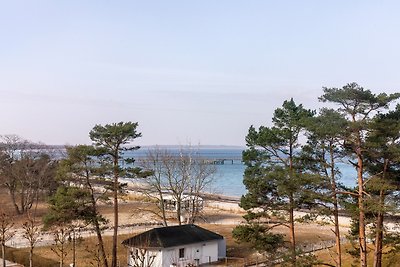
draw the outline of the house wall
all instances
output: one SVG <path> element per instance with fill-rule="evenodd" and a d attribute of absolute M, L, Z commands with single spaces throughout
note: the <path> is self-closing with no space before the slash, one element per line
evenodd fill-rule
<path fill-rule="evenodd" d="M 151 267 L 170 267 L 174 262 L 177 267 L 186 267 L 189 263 L 197 265 L 196 259 L 198 259 L 198 264 L 201 264 L 218 261 L 219 258 L 225 257 L 226 253 L 226 249 L 225 240 L 214 240 L 216 241 L 211 241 L 180 246 L 165 248 L 161 250 L 157 249 L 150 249 L 146 250 L 146 257 L 154 257 Z M 142 265 L 135 264 L 135 260 L 132 255 L 135 255 L 136 248 L 128 248 L 128 267 L 140 266 Z M 179 258 L 179 249 L 184 248 L 184 258 Z"/>
<path fill-rule="evenodd" d="M 151 265 L 152 266 L 162 266 L 162 251 L 157 249 L 150 249 L 142 250 L 144 253 L 143 257 L 141 253 L 139 257 L 135 257 L 136 253 L 136 248 L 130 248 L 128 250 L 128 267 L 147 266 Z M 142 264 L 142 262 L 148 263 L 146 264 Z"/>
<path fill-rule="evenodd" d="M 218 240 L 213 241 L 198 243 L 182 246 L 173 247 L 162 250 L 162 263 L 163 261 L 162 267 L 168 267 L 175 263 L 177 267 L 183 267 L 190 263 L 196 264 L 196 259 L 198 259 L 198 263 L 200 264 L 217 261 L 218 259 Z M 179 258 L 179 249 L 185 248 L 185 253 L 184 258 Z"/>
<path fill-rule="evenodd" d="M 226 240 L 224 239 L 222 239 L 218 241 L 218 258 L 225 258 L 226 256 Z"/>

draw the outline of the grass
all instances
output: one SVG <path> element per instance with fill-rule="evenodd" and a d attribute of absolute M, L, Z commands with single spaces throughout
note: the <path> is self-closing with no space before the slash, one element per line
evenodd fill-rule
<path fill-rule="evenodd" d="M 5 258 L 10 261 L 22 264 L 25 266 L 29 266 L 29 250 L 25 249 L 7 248 L 6 251 L 6 256 Z M 58 267 L 59 265 L 58 261 L 55 261 L 49 258 L 40 256 L 35 253 L 34 252 L 33 261 L 33 266 L 54 267 Z M 38 264 L 40 261 L 40 265 Z"/>
<path fill-rule="evenodd" d="M 222 235 L 226 238 L 227 246 L 227 257 L 232 259 L 227 263 L 231 266 L 243 266 L 243 261 L 255 261 L 256 258 L 261 259 L 261 255 L 257 253 L 249 246 L 245 244 L 238 244 L 232 237 L 232 230 L 236 225 L 206 224 L 202 224 L 201 226 Z M 314 244 L 322 241 L 333 240 L 332 232 L 316 225 L 312 228 L 299 224 L 296 229 L 296 235 L 299 247 L 306 244 Z M 94 236 L 83 240 L 77 244 L 77 266 L 81 267 L 90 266 L 96 266 L 92 251 L 96 251 L 97 240 Z M 51 246 L 35 248 L 33 261 L 35 266 L 50 267 L 59 266 L 57 255 L 51 251 Z M 138 199 L 128 199 L 136 202 L 120 203 L 119 208 L 120 213 L 126 216 L 130 214 L 136 214 L 137 219 L 137 210 L 156 210 L 154 203 L 146 203 L 144 198 L 141 195 Z M 8 248 L 6 257 L 8 260 L 23 264 L 28 267 L 29 249 L 26 248 L 22 249 Z M 15 213 L 6 190 L 0 188 L 0 206 L 2 210 L 12 213 Z M 237 212 L 222 212 L 220 210 L 205 214 L 209 222 L 216 220 L 222 216 L 226 218 L 234 220 Z M 325 263 L 334 264 L 333 256 L 334 254 L 334 249 L 317 251 L 316 256 Z M 385 255 L 383 261 L 383 266 L 400 266 L 400 255 L 390 256 Z M 118 261 L 121 266 L 126 266 L 127 260 L 127 249 L 119 244 L 118 251 Z M 343 267 L 350 267 L 354 263 L 354 259 L 346 251 L 349 245 L 343 245 Z M 112 217 L 113 210 L 111 205 L 101 205 L 99 209 L 102 214 Z M 109 258 L 111 254 L 112 236 L 104 236 L 104 242 Z M 41 216 L 46 213 L 47 207 L 45 203 L 38 204 L 37 215 L 39 221 Z M 19 228 L 26 219 L 26 215 L 18 215 L 14 217 L 15 226 Z M 67 267 L 72 261 L 72 253 L 70 252 L 67 256 L 65 262 Z M 119 243 L 134 234 L 119 235 Z M 277 231 L 284 234 L 288 232 L 286 228 L 277 228 Z M 369 255 L 369 262 L 371 265 L 373 258 L 372 251 Z"/>
<path fill-rule="evenodd" d="M 96 250 L 97 240 L 94 236 L 89 238 L 86 238 L 77 244 L 76 251 L 76 265 L 81 267 L 92 266 L 98 266 L 93 253 Z M 52 246 L 36 247 L 34 250 L 33 266 L 50 267 L 59 267 L 59 259 L 55 253 L 51 250 Z M 29 266 L 29 249 L 27 248 L 20 249 L 8 248 L 6 259 L 11 261 Z M 119 266 L 127 266 L 127 249 L 123 245 L 119 244 L 118 246 L 118 255 L 117 255 Z M 112 242 L 112 236 L 105 236 L 104 239 L 106 250 L 110 261 Z M 69 266 L 72 261 L 72 246 L 68 247 L 69 252 L 65 260 L 65 266 Z M 119 238 L 119 243 L 123 240 L 131 236 L 132 235 L 121 235 Z"/>
<path fill-rule="evenodd" d="M 229 266 L 243 266 L 244 262 L 252 261 L 255 262 L 255 259 L 261 260 L 261 256 L 255 252 L 252 248 L 245 244 L 238 244 L 232 237 L 232 230 L 235 226 L 231 225 L 204 224 L 200 226 L 223 235 L 226 239 L 227 245 L 227 255 L 230 259 L 228 263 Z M 97 240 L 94 236 L 83 240 L 77 244 L 77 266 L 83 267 L 90 266 L 97 266 L 92 253 L 88 250 L 95 250 L 97 244 Z M 57 255 L 51 251 L 51 246 L 34 248 L 34 266 L 51 267 L 59 266 Z M 27 266 L 29 251 L 27 248 L 21 249 L 8 248 L 7 253 L 7 259 Z M 128 234 L 119 236 L 118 259 L 120 266 L 126 266 L 127 262 L 127 249 L 119 243 L 137 233 Z M 324 263 L 334 264 L 334 248 L 317 251 L 316 256 Z M 315 237 L 314 233 L 301 232 L 298 238 L 299 244 L 311 242 L 317 242 L 321 237 Z M 358 265 L 346 250 L 350 248 L 349 244 L 343 245 L 343 267 L 349 267 L 354 264 Z M 394 256 L 384 256 L 383 262 L 383 266 L 400 266 L 400 255 Z M 112 236 L 105 236 L 104 241 L 108 255 L 111 255 Z M 73 261 L 71 251 L 66 258 L 66 266 Z M 372 249 L 369 254 L 369 262 L 371 265 L 373 258 Z M 328 237 L 322 237 L 322 239 L 326 239 Z"/>
<path fill-rule="evenodd" d="M 342 267 L 347 267 L 358 266 L 359 262 L 355 259 L 348 253 L 346 251 L 351 249 L 351 244 L 344 244 L 342 248 Z M 333 258 L 336 254 L 335 255 L 335 250 L 336 249 L 332 248 L 328 250 L 322 250 L 316 253 L 316 255 L 322 262 L 335 265 L 335 262 Z M 392 255 L 394 254 L 386 254 L 384 253 L 382 261 L 382 266 L 399 267 L 400 265 L 400 254 Z M 368 266 L 372 266 L 373 260 L 373 248 L 374 247 L 370 246 L 368 252 L 368 256 L 367 260 Z"/>
<path fill-rule="evenodd" d="M 232 225 L 214 225 L 206 224 L 200 226 L 218 233 L 226 237 L 227 245 L 228 248 L 227 253 L 227 257 L 246 258 L 255 252 L 255 251 L 246 245 L 236 243 L 232 237 L 231 233 L 234 226 Z M 94 250 L 98 242 L 95 237 L 90 237 L 83 240 L 77 244 L 77 256 L 76 254 L 77 262 L 77 266 L 83 267 L 90 266 L 97 266 L 93 258 L 93 254 L 87 250 Z M 36 247 L 34 253 L 33 266 L 50 267 L 54 267 L 59 266 L 59 260 L 56 254 L 51 250 L 52 246 Z M 10 248 L 7 251 L 7 259 L 28 266 L 29 248 L 20 249 Z M 120 244 L 123 240 L 139 232 L 119 236 L 118 259 L 120 266 L 126 266 L 127 262 L 127 250 L 124 246 Z M 104 236 L 104 243 L 106 247 L 106 252 L 110 259 L 112 243 L 112 236 Z M 72 261 L 72 252 L 70 251 L 65 260 L 65 266 L 68 266 Z M 237 263 L 243 263 L 243 260 L 239 259 L 235 260 L 230 260 L 228 264 Z"/>

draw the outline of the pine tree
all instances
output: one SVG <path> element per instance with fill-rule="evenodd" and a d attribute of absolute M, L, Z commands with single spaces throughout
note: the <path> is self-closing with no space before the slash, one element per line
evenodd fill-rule
<path fill-rule="evenodd" d="M 118 122 L 120 123 L 106 124 L 105 126 L 99 125 L 95 125 L 93 129 L 90 131 L 89 135 L 91 139 L 97 147 L 103 149 L 108 156 L 112 166 L 113 180 L 113 184 L 112 188 L 113 194 L 114 218 L 114 227 L 112 251 L 112 256 L 111 267 L 117 267 L 117 253 L 118 231 L 118 195 L 120 188 L 119 178 L 123 170 L 120 165 L 120 161 L 122 160 L 122 152 L 124 151 L 137 149 L 140 147 L 131 147 L 129 148 L 125 146 L 135 139 L 141 137 L 141 133 L 137 132 L 138 123 L 128 122 Z"/>
<path fill-rule="evenodd" d="M 290 240 L 290 260 L 292 264 L 296 265 L 296 244 L 294 211 L 304 205 L 312 204 L 315 194 L 315 176 L 300 172 L 298 158 L 300 145 L 299 136 L 305 125 L 305 120 L 313 115 L 312 111 L 304 109 L 302 105 L 298 105 L 292 100 L 284 102 L 282 107 L 275 110 L 273 118 L 273 127 L 260 126 L 257 131 L 252 125 L 246 138 L 248 148 L 243 154 L 243 159 L 247 167 L 245 171 L 244 182 L 248 192 L 241 200 L 241 207 L 249 211 L 246 217 L 248 224 L 244 227 L 235 228 L 234 236 L 240 240 L 248 242 L 250 237 L 254 246 L 259 248 L 262 243 L 269 244 L 268 248 L 275 249 L 275 244 L 282 244 L 282 237 L 270 232 L 273 228 L 282 225 L 288 227 Z M 276 224 L 260 224 L 260 220 L 273 219 L 278 220 Z M 258 212 L 253 209 L 257 208 Z"/>
<path fill-rule="evenodd" d="M 369 124 L 375 112 L 388 108 L 391 102 L 400 97 L 399 93 L 388 95 L 384 93 L 376 95 L 355 83 L 351 83 L 339 88 L 323 88 L 324 93 L 319 99 L 324 102 L 331 102 L 339 105 L 338 111 L 345 116 L 349 123 L 346 135 L 343 137 L 345 146 L 350 156 L 354 156 L 357 160 L 353 164 L 357 170 L 358 198 L 359 245 L 360 253 L 360 263 L 362 267 L 367 267 L 367 255 L 365 205 L 365 198 L 366 194 L 365 187 L 365 161 L 364 159 L 365 153 L 368 149 L 365 143 L 365 138 L 369 130 Z"/>
<path fill-rule="evenodd" d="M 369 178 L 366 187 L 370 195 L 369 201 L 367 202 L 369 210 L 375 219 L 374 225 L 375 235 L 374 242 L 375 246 L 374 255 L 374 267 L 382 267 L 382 261 L 384 234 L 384 224 L 385 216 L 390 212 L 395 213 L 397 208 L 393 197 L 399 190 L 398 185 L 400 181 L 400 108 L 398 104 L 397 109 L 386 114 L 377 114 L 370 125 L 370 130 L 366 139 L 366 145 L 368 149 L 366 153 L 366 169 L 370 177 Z M 397 244 L 392 244 L 393 248 Z"/>
<path fill-rule="evenodd" d="M 307 134 L 308 139 L 307 143 L 302 150 L 302 160 L 305 171 L 315 173 L 321 175 L 321 183 L 326 182 L 325 190 L 321 196 L 321 201 L 329 205 L 322 205 L 321 213 L 325 215 L 333 215 L 333 220 L 335 228 L 336 258 L 336 266 L 342 266 L 340 231 L 339 226 L 339 196 L 340 186 L 338 179 L 341 174 L 337 164 L 343 155 L 343 150 L 341 147 L 342 141 L 342 137 L 345 133 L 347 126 L 347 122 L 343 116 L 331 109 L 323 108 L 318 116 L 310 118 L 307 123 Z"/>

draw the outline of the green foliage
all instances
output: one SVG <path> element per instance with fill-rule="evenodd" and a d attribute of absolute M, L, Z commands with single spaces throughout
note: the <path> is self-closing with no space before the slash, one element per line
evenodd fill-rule
<path fill-rule="evenodd" d="M 98 154 L 97 157 L 102 157 L 102 166 L 104 166 L 104 171 L 109 170 L 109 174 L 114 176 L 114 179 L 121 176 L 130 177 L 134 178 L 135 177 L 144 178 L 151 174 L 149 171 L 144 171 L 140 168 L 134 165 L 136 159 L 130 158 L 125 158 L 123 152 L 126 151 L 130 151 L 139 149 L 139 146 L 134 146 L 128 147 L 127 145 L 135 139 L 141 137 L 141 133 L 137 132 L 138 123 L 130 122 L 118 122 L 120 123 L 115 123 L 103 125 L 95 125 L 89 134 L 90 137 L 94 144 Z M 118 186 L 115 185 L 109 189 L 119 188 L 119 191 L 122 192 L 123 184 Z"/>
<path fill-rule="evenodd" d="M 303 108 L 302 105 L 296 105 L 292 98 L 290 101 L 285 101 L 282 107 L 276 110 L 273 118 L 274 126 L 270 128 L 261 126 L 258 131 L 251 125 L 246 140 L 248 148 L 243 154 L 243 160 L 247 167 L 245 171 L 244 179 L 244 183 L 248 191 L 246 195 L 242 197 L 241 206 L 247 210 L 257 207 L 261 207 L 265 210 L 282 210 L 287 211 L 309 201 L 309 197 L 312 192 L 312 188 L 315 178 L 311 175 L 298 172 L 300 166 L 296 164 L 297 149 L 299 146 L 298 137 L 306 122 L 314 113 Z M 289 197 L 293 198 L 293 203 L 288 202 Z"/>
<path fill-rule="evenodd" d="M 314 115 L 313 111 L 304 109 L 302 105 L 297 105 L 292 99 L 283 103 L 282 107 L 275 110 L 272 127 L 259 126 L 258 131 L 251 125 L 246 140 L 248 149 L 243 152 L 243 160 L 246 166 L 243 182 L 248 191 L 246 195 L 242 196 L 240 206 L 249 212 L 245 217 L 247 224 L 236 228 L 233 235 L 240 241 L 250 243 L 256 250 L 271 252 L 280 247 L 280 253 L 284 253 L 288 247 L 284 245 L 282 236 L 271 232 L 274 227 L 281 225 L 289 226 L 294 232 L 295 222 L 293 218 L 293 210 L 307 207 L 311 207 L 316 204 L 317 192 L 321 189 L 320 176 L 309 172 L 305 172 L 300 154 L 300 147 L 299 136 L 309 121 Z M 295 236 L 291 236 L 290 259 L 292 263 L 296 262 Z M 265 219 L 269 222 L 275 222 L 263 227 Z M 304 220 L 311 219 L 311 216 L 302 219 Z"/>
<path fill-rule="evenodd" d="M 382 189 L 389 192 L 397 189 L 397 184 L 400 180 L 400 166 L 399 162 L 400 156 L 400 105 L 397 105 L 396 109 L 385 114 L 377 114 L 370 124 L 370 130 L 368 133 L 366 140 L 366 145 L 368 149 L 365 154 L 366 156 L 366 168 L 369 174 L 374 178 L 379 178 L 382 180 L 377 180 L 376 186 L 371 185 L 370 188 L 372 192 L 378 192 Z"/>
<path fill-rule="evenodd" d="M 387 95 L 386 93 L 382 93 L 377 95 L 373 94 L 370 90 L 365 90 L 364 88 L 353 82 L 346 85 L 341 88 L 329 88 L 323 87 L 324 95 L 319 98 L 322 102 L 331 102 L 339 104 L 342 107 L 338 109 L 345 114 L 354 115 L 361 115 L 362 119 L 367 117 L 371 111 L 377 110 L 383 108 L 388 108 L 389 103 L 396 99 L 400 98 L 400 93 L 398 93 Z"/>
<path fill-rule="evenodd" d="M 103 126 L 101 125 L 95 125 L 89 134 L 90 138 L 94 142 L 96 146 L 101 147 L 105 149 L 107 153 L 114 157 L 118 157 L 120 150 L 132 150 L 140 148 L 136 147 L 127 148 L 122 146 L 141 136 L 141 133 L 138 133 L 136 129 L 139 123 L 127 122 L 120 122 L 118 123 L 107 124 Z"/>
<path fill-rule="evenodd" d="M 105 150 L 105 154 L 109 156 L 105 158 L 110 165 L 110 171 L 112 171 L 113 177 L 113 184 L 110 188 L 113 192 L 114 220 L 114 225 L 113 242 L 111 266 L 117 266 L 117 245 L 118 223 L 118 193 L 122 191 L 123 185 L 119 181 L 119 177 L 122 175 L 133 177 L 139 173 L 140 173 L 140 168 L 121 168 L 120 161 L 122 158 L 122 152 L 128 150 L 134 150 L 140 147 L 128 147 L 124 146 L 142 135 L 138 132 L 136 130 L 138 123 L 128 122 L 118 122 L 120 123 L 106 124 L 105 126 L 99 125 L 95 125 L 88 135 L 97 147 Z M 104 259 L 104 265 L 108 266 L 107 261 Z M 132 164 L 133 159 L 129 159 L 128 162 Z M 105 256 L 104 252 L 102 256 Z"/>
<path fill-rule="evenodd" d="M 275 254 L 280 247 L 284 245 L 283 235 L 279 234 L 274 234 L 268 231 L 269 229 L 260 224 L 249 224 L 247 225 L 240 225 L 235 228 L 232 233 L 234 238 L 239 241 L 250 244 L 254 248 L 258 251 L 262 253 Z"/>
<path fill-rule="evenodd" d="M 76 184 L 81 185 L 87 186 L 88 181 L 93 181 L 102 184 L 106 183 L 103 178 L 106 176 L 111 175 L 110 169 L 110 165 L 105 159 L 106 150 L 105 149 L 87 145 L 78 145 L 76 146 L 66 147 L 67 153 L 67 157 L 60 162 L 60 167 L 58 170 L 58 180 L 65 182 L 72 182 Z M 90 178 L 89 180 L 86 178 Z"/>
<path fill-rule="evenodd" d="M 61 186 L 53 196 L 49 200 L 49 212 L 45 215 L 43 219 L 45 227 L 46 228 L 53 226 L 61 226 L 70 225 L 74 221 L 82 221 L 91 224 L 94 220 L 98 220 L 104 222 L 106 221 L 102 216 L 95 211 L 91 203 L 91 194 L 88 190 L 76 187 L 67 187 Z"/>
<path fill-rule="evenodd" d="M 299 249 L 297 252 L 297 259 L 295 265 L 292 265 L 294 264 L 290 262 L 290 255 L 287 254 L 283 256 L 283 263 L 280 265 L 283 267 L 290 266 L 303 267 L 307 267 L 318 266 L 327 265 L 320 262 L 314 254 L 305 253 Z"/>

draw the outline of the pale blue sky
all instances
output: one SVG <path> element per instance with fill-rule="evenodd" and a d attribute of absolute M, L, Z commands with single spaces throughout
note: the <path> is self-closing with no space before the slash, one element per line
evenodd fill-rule
<path fill-rule="evenodd" d="M 137 121 L 143 136 L 137 143 L 142 145 L 159 144 L 183 144 L 244 145 L 244 138 L 250 125 L 269 125 L 273 110 L 291 97 L 308 108 L 318 108 L 317 98 L 322 92 L 322 86 L 337 87 L 353 81 L 376 92 L 396 92 L 400 86 L 400 5 L 398 1 L 266 1 L 203 0 L 115 1 L 15 1 L 3 0 L 0 4 L 0 134 L 15 133 L 32 140 L 53 144 L 89 143 L 88 133 L 94 125 L 122 121 Z"/>

